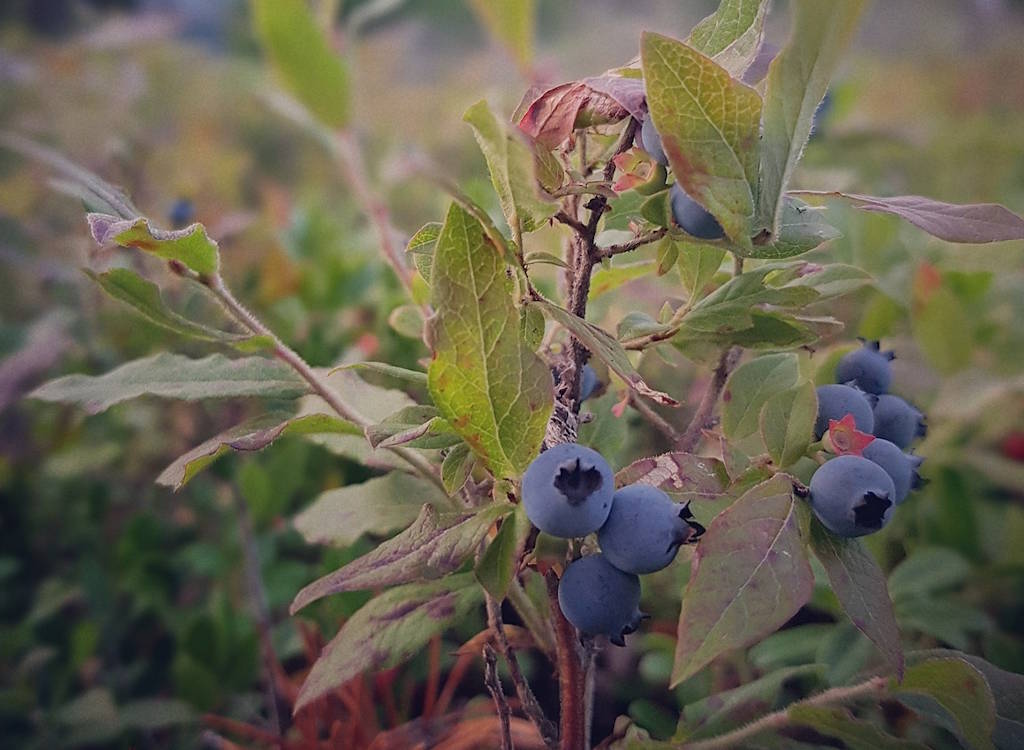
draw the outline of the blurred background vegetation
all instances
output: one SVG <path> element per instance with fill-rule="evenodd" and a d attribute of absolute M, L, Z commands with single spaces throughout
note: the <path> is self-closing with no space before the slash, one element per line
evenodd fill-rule
<path fill-rule="evenodd" d="M 299 625 L 286 608 L 299 587 L 370 548 L 372 535 L 342 548 L 307 545 L 290 522 L 320 491 L 371 477 L 371 469 L 298 438 L 283 439 L 265 454 L 227 457 L 175 496 L 152 480 L 174 457 L 254 411 L 251 403 L 134 402 L 97 416 L 21 398 L 40 381 L 67 372 L 99 372 L 164 348 L 201 356 L 210 348 L 166 333 L 107 299 L 79 269 L 128 264 L 161 283 L 178 309 L 202 315 L 203 298 L 151 259 L 96 250 L 87 233 L 80 202 L 50 182 L 46 170 L 0 149 L 0 736 L 5 747 L 195 747 L 204 711 L 260 725 L 269 719 L 261 627 L 288 673 L 308 666 Z M 427 350 L 390 312 L 404 300 L 340 174 L 319 143 L 274 108 L 244 2 L 232 0 L 13 0 L 0 5 L 0 129 L 30 135 L 125 188 L 142 210 L 166 226 L 200 220 L 220 242 L 227 275 L 241 297 L 315 366 L 366 358 L 413 367 Z M 847 330 L 817 349 L 816 363 L 858 335 L 879 338 L 896 351 L 895 389 L 928 412 L 931 433 L 920 449 L 929 483 L 870 545 L 886 569 L 908 647 L 959 647 L 1016 673 L 1024 665 L 1024 243 L 952 247 L 892 218 L 836 206 L 833 215 L 845 236 L 817 254 L 862 266 L 878 283 L 828 311 L 847 322 Z M 875 5 L 833 91 L 795 184 L 881 195 L 914 193 L 954 202 L 995 201 L 1024 212 L 1024 67 L 1020 55 L 1024 8 L 1013 1 L 905 0 Z M 489 38 L 463 0 L 344 0 L 336 10 L 354 72 L 358 131 L 376 184 L 405 234 L 442 215 L 446 198 L 409 167 L 428 159 L 485 205 L 498 209 L 462 111 L 483 96 L 509 114 L 528 84 L 501 46 Z M 644 580 L 654 627 L 601 657 L 595 737 L 625 713 L 657 736 L 670 736 L 683 706 L 780 666 L 825 665 L 824 683 L 840 681 L 872 660 L 871 648 L 843 618 L 826 587 L 785 630 L 746 652 L 723 659 L 674 691 L 666 690 L 685 563 Z M 715 3 L 674 0 L 538 0 L 536 76 L 552 82 L 603 71 L 635 56 L 641 28 L 683 36 Z M 665 446 L 636 415 L 611 416 L 617 393 L 592 402 L 597 419 L 585 435 L 618 465 Z M 373 681 L 381 727 L 417 717 L 431 668 L 426 654 Z M 598 298 L 593 313 L 610 327 L 632 309 L 655 314 L 663 299 L 683 293 L 673 275 L 639 280 Z M 699 371 L 688 361 L 648 355 L 641 368 L 652 385 L 684 399 Z M 334 596 L 303 613 L 329 637 L 368 596 L 358 593 Z M 482 619 L 439 644 L 444 672 L 459 644 L 482 626 Z M 544 662 L 533 662 L 541 700 L 555 700 Z M 455 702 L 483 694 L 481 676 L 470 673 Z M 783 40 L 787 15 L 778 2 L 768 37 Z M 557 231 L 534 239 L 558 251 Z"/>

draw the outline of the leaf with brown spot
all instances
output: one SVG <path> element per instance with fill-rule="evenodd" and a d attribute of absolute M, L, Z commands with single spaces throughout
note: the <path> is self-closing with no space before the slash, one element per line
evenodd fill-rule
<path fill-rule="evenodd" d="M 615 478 L 616 488 L 634 484 L 646 484 L 658 487 L 676 501 L 685 501 L 696 498 L 713 499 L 725 493 L 729 480 L 725 467 L 718 459 L 699 456 L 682 452 L 669 452 L 657 456 L 642 458 L 619 471 Z"/>

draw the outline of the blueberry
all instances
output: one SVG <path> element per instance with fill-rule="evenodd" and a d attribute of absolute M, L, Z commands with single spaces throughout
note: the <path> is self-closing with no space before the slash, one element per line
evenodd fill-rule
<path fill-rule="evenodd" d="M 639 579 L 636 575 L 618 570 L 602 553 L 579 558 L 568 566 L 559 582 L 558 595 L 559 605 L 567 620 L 584 633 L 590 635 L 606 635 L 614 645 L 625 646 L 624 636 L 635 631 L 644 617 L 639 608 L 641 589 Z"/>
<path fill-rule="evenodd" d="M 686 232 L 695 237 L 703 239 L 719 239 L 724 237 L 724 230 L 714 216 L 687 194 L 677 182 L 670 188 L 670 195 L 671 209 L 674 221 Z"/>
<path fill-rule="evenodd" d="M 651 116 L 648 114 L 644 119 L 641 126 L 640 135 L 640 142 L 642 147 L 658 164 L 668 166 L 668 158 L 664 151 L 661 137 L 654 125 Z"/>
<path fill-rule="evenodd" d="M 184 198 L 179 198 L 172 206 L 168 214 L 168 219 L 173 229 L 180 229 L 185 227 L 192 223 L 195 219 L 195 208 L 191 200 Z"/>
<path fill-rule="evenodd" d="M 581 402 L 589 398 L 595 391 L 600 386 L 600 382 L 596 372 L 590 365 L 584 365 L 581 375 L 580 398 Z"/>
<path fill-rule="evenodd" d="M 611 509 L 614 490 L 614 478 L 611 468 L 603 457 L 592 449 L 573 443 L 555 445 L 537 457 L 528 467 L 522 478 L 522 501 L 528 517 L 541 531 L 563 538 L 580 537 L 598 530 L 604 523 Z"/>
<path fill-rule="evenodd" d="M 880 395 L 874 407 L 874 428 L 873 432 L 877 438 L 882 438 L 895 444 L 902 449 L 906 449 L 918 437 L 924 437 L 926 433 L 926 425 L 922 413 L 902 399 L 891 395 Z"/>
<path fill-rule="evenodd" d="M 893 499 L 895 504 L 900 504 L 907 496 L 912 489 L 919 488 L 924 482 L 917 471 L 924 460 L 920 457 L 905 453 L 895 444 L 885 439 L 877 437 L 864 448 L 862 453 L 863 457 L 877 464 L 885 470 L 893 481 L 896 493 Z"/>
<path fill-rule="evenodd" d="M 850 455 L 843 455 L 830 460 L 816 470 L 810 481 L 810 503 L 813 511 L 823 525 L 836 534 L 845 537 L 855 537 L 875 532 L 882 528 L 890 519 L 896 492 L 893 480 L 883 468 L 866 458 Z"/>
<path fill-rule="evenodd" d="M 890 361 L 895 357 L 891 351 L 880 352 L 879 341 L 864 341 L 863 346 L 843 356 L 837 366 L 836 381 L 840 383 L 849 383 L 868 393 L 883 394 L 887 392 L 891 379 L 891 370 Z"/>
<path fill-rule="evenodd" d="M 696 539 L 705 529 L 693 520 L 687 504 L 676 504 L 661 490 L 651 485 L 635 484 L 620 489 L 614 494 L 611 513 L 599 532 L 598 539 L 602 551 L 614 566 L 629 573 L 642 574 L 661 570 L 672 562 L 681 544 Z"/>
<path fill-rule="evenodd" d="M 846 385 L 825 385 L 817 388 L 818 404 L 818 414 L 815 426 L 815 436 L 818 440 L 829 428 L 829 420 L 840 420 L 847 414 L 852 414 L 857 430 L 869 434 L 873 432 L 875 421 L 871 404 L 865 394 L 856 388 Z"/>

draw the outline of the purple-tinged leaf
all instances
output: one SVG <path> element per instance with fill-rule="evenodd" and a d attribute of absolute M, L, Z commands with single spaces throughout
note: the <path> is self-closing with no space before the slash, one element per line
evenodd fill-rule
<path fill-rule="evenodd" d="M 638 77 L 627 77 L 610 72 L 598 76 L 590 77 L 582 80 L 583 84 L 593 91 L 606 96 L 613 100 L 638 120 L 642 120 L 646 113 L 645 92 L 643 80 Z"/>
<path fill-rule="evenodd" d="M 794 191 L 789 195 L 833 197 L 842 198 L 852 201 L 856 207 L 866 211 L 894 214 L 934 236 L 952 243 L 968 243 L 973 244 L 1024 239 L 1024 219 L 1000 204 L 951 204 L 919 196 L 896 196 L 884 198 L 836 191 Z"/>
<path fill-rule="evenodd" d="M 684 594 L 671 685 L 675 686 L 697 672 L 723 653 L 749 645 L 780 627 L 808 601 L 813 589 L 813 574 L 801 538 L 791 478 L 780 474 L 752 488 L 713 520 L 695 550 L 691 577 Z"/>
<path fill-rule="evenodd" d="M 174 460 L 157 478 L 156 483 L 179 490 L 197 474 L 229 451 L 252 452 L 263 450 L 283 435 L 335 434 L 362 435 L 362 430 L 357 426 L 341 418 L 325 414 L 310 414 L 302 416 L 292 416 L 272 413 L 263 415 L 231 428 L 206 441 Z"/>
<path fill-rule="evenodd" d="M 643 379 L 630 361 L 621 344 L 611 334 L 558 306 L 545 301 L 536 301 L 528 304 L 540 309 L 544 315 L 567 330 L 576 338 L 597 358 L 602 361 L 625 381 L 626 385 L 641 395 L 668 406 L 678 406 L 679 402 L 665 393 L 652 389 Z"/>
<path fill-rule="evenodd" d="M 605 75 L 593 79 L 564 83 L 543 91 L 527 108 L 518 122 L 518 128 L 547 148 L 554 148 L 566 141 L 575 129 L 620 121 L 631 115 L 631 110 L 619 102 L 616 97 L 622 98 L 636 108 L 630 90 L 636 86 L 625 82 L 635 79 L 622 78 L 622 85 L 609 80 L 612 76 Z"/>
<path fill-rule="evenodd" d="M 682 452 L 670 452 L 656 456 L 641 458 L 616 473 L 616 488 L 634 484 L 646 484 L 656 486 L 678 502 L 696 498 L 714 499 L 724 494 L 729 483 L 729 478 L 723 464 L 718 459 L 698 456 Z"/>
<path fill-rule="evenodd" d="M 845 539 L 830 533 L 813 516 L 810 520 L 810 545 L 815 555 L 823 565 L 833 590 L 853 624 L 874 643 L 886 661 L 898 675 L 903 676 L 904 658 L 898 629 L 884 574 L 859 539 Z"/>
<path fill-rule="evenodd" d="M 424 503 L 418 516 L 411 526 L 378 546 L 371 552 L 306 586 L 296 596 L 289 609 L 292 614 L 325 596 L 348 591 L 364 590 L 440 578 L 459 569 L 475 552 L 478 546 L 494 523 L 514 510 L 516 506 L 506 503 L 488 505 L 474 514 L 441 513 L 432 505 Z"/>
<path fill-rule="evenodd" d="M 374 598 L 352 616 L 322 652 L 299 692 L 293 711 L 297 712 L 311 702 L 364 672 L 388 668 L 402 663 L 423 648 L 433 636 L 442 632 L 469 614 L 482 600 L 483 590 L 474 579 L 473 573 L 467 572 L 435 581 L 413 583 L 391 589 Z"/>
<path fill-rule="evenodd" d="M 152 227 L 147 219 L 141 217 L 124 220 L 112 215 L 89 213 L 87 218 L 93 238 L 100 245 L 116 244 L 141 250 L 166 260 L 180 262 L 200 275 L 214 275 L 219 269 L 219 252 L 217 243 L 208 237 L 204 225 L 196 223 L 180 230 L 163 230 Z"/>

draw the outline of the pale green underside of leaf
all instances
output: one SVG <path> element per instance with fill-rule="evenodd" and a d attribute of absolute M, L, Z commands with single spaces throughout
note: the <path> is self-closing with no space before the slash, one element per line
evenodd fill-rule
<path fill-rule="evenodd" d="M 864 0 L 793 0 L 794 20 L 790 40 L 769 67 L 764 104 L 760 173 L 761 179 L 757 205 L 756 228 L 777 229 L 781 218 L 783 195 L 811 132 L 814 114 L 827 90 L 832 76 L 853 35 L 859 17 L 865 5 Z"/>
<path fill-rule="evenodd" d="M 427 386 L 427 377 L 425 372 L 416 371 L 381 362 L 358 362 L 335 367 L 331 373 L 346 370 L 368 371 L 379 373 L 400 380 L 423 386 Z"/>
<path fill-rule="evenodd" d="M 409 528 L 379 545 L 371 552 L 306 586 L 296 596 L 289 609 L 292 614 L 322 597 L 342 592 L 380 588 L 417 581 L 433 580 L 455 572 L 472 556 L 492 525 L 518 507 L 507 503 L 489 505 L 474 513 L 439 513 L 435 507 L 428 504 L 423 505 L 416 519 Z"/>
<path fill-rule="evenodd" d="M 757 92 L 732 78 L 727 70 L 685 44 L 647 31 L 642 37 L 641 52 L 648 106 L 675 175 L 688 194 L 700 203 L 716 217 L 731 240 L 743 250 L 749 250 L 755 195 L 758 182 L 758 159 L 761 101 Z"/>
<path fill-rule="evenodd" d="M 458 622 L 481 603 L 483 592 L 471 573 L 463 573 L 435 581 L 414 583 L 391 589 L 374 598 L 349 619 L 331 642 L 327 645 L 302 686 L 294 708 L 296 712 L 311 701 L 364 672 L 384 669 L 401 663 L 419 651 L 432 637 Z"/>
<path fill-rule="evenodd" d="M 305 0 L 252 0 L 253 16 L 257 35 L 273 67 L 287 90 L 322 124 L 334 128 L 344 127 L 349 121 L 349 77 L 346 67 L 330 46 Z"/>
<path fill-rule="evenodd" d="M 714 519 L 698 544 L 690 580 L 684 593 L 671 684 L 676 685 L 697 672 L 718 656 L 728 651 L 750 645 L 782 625 L 809 599 L 813 589 L 813 576 L 800 535 L 791 480 L 784 475 L 777 475 L 750 490 Z"/>
<path fill-rule="evenodd" d="M 428 382 L 432 398 L 442 415 L 497 477 L 517 477 L 537 454 L 553 404 L 552 379 L 548 367 L 522 339 L 521 315 L 514 303 L 514 286 L 498 249 L 490 241 L 483 226 L 458 204 L 452 204 L 436 247 L 431 294 L 436 312 L 430 334 L 434 356 L 428 369 Z"/>
<path fill-rule="evenodd" d="M 809 206 L 802 201 L 786 196 L 783 200 L 779 217 L 778 232 L 768 244 L 753 245 L 749 252 L 748 257 L 760 259 L 781 259 L 797 256 L 811 251 L 840 236 L 840 232 L 825 220 L 823 211 Z"/>
<path fill-rule="evenodd" d="M 513 229 L 513 237 L 519 237 L 524 232 L 530 232 L 540 227 L 558 209 L 555 202 L 542 198 L 538 190 L 534 155 L 520 133 L 511 129 L 496 117 L 485 101 L 481 100 L 467 110 L 463 118 L 472 127 L 479 146 L 485 157 L 490 175 L 508 225 Z"/>
<path fill-rule="evenodd" d="M 130 306 L 149 321 L 168 330 L 200 340 L 232 344 L 250 338 L 251 334 L 232 333 L 221 331 L 192 321 L 171 310 L 164 304 L 159 287 L 130 270 L 121 268 L 116 268 L 102 273 L 96 273 L 87 269 L 84 272 L 103 289 L 109 296 Z"/>
<path fill-rule="evenodd" d="M 338 417 L 325 414 L 316 414 L 294 417 L 284 414 L 269 413 L 236 426 L 208 440 L 176 459 L 157 478 L 157 483 L 179 490 L 200 472 L 229 451 L 254 452 L 266 448 L 278 438 L 285 435 L 327 434 L 331 433 L 363 436 L 360 427 Z"/>
<path fill-rule="evenodd" d="M 283 399 L 297 398 L 308 391 L 308 387 L 290 367 L 280 361 L 262 357 L 249 357 L 232 360 L 216 353 L 200 360 L 165 352 L 125 364 L 101 376 L 68 375 L 46 383 L 33 392 L 30 397 L 46 401 L 81 404 L 90 414 L 99 413 L 118 403 L 146 395 L 187 400 L 258 396 Z"/>
<path fill-rule="evenodd" d="M 216 242 L 209 238 L 203 225 L 197 223 L 180 230 L 169 231 L 152 228 L 147 218 L 122 219 L 106 214 L 89 213 L 87 218 L 93 238 L 99 245 L 116 244 L 141 250 L 166 260 L 178 261 L 200 275 L 209 276 L 216 274 L 219 267 L 219 250 Z"/>
<path fill-rule="evenodd" d="M 758 54 L 764 33 L 764 21 L 770 3 L 766 0 L 723 0 L 716 11 L 695 26 L 688 41 L 691 47 L 712 58 L 735 78 L 739 78 Z"/>
<path fill-rule="evenodd" d="M 454 510 L 449 502 L 431 482 L 395 471 L 380 477 L 371 478 L 362 483 L 329 490 L 323 493 L 294 519 L 295 528 L 310 544 L 329 544 L 342 547 L 351 544 L 367 533 L 383 535 L 408 526 L 417 516 L 423 504 L 428 503 L 443 511 Z"/>

